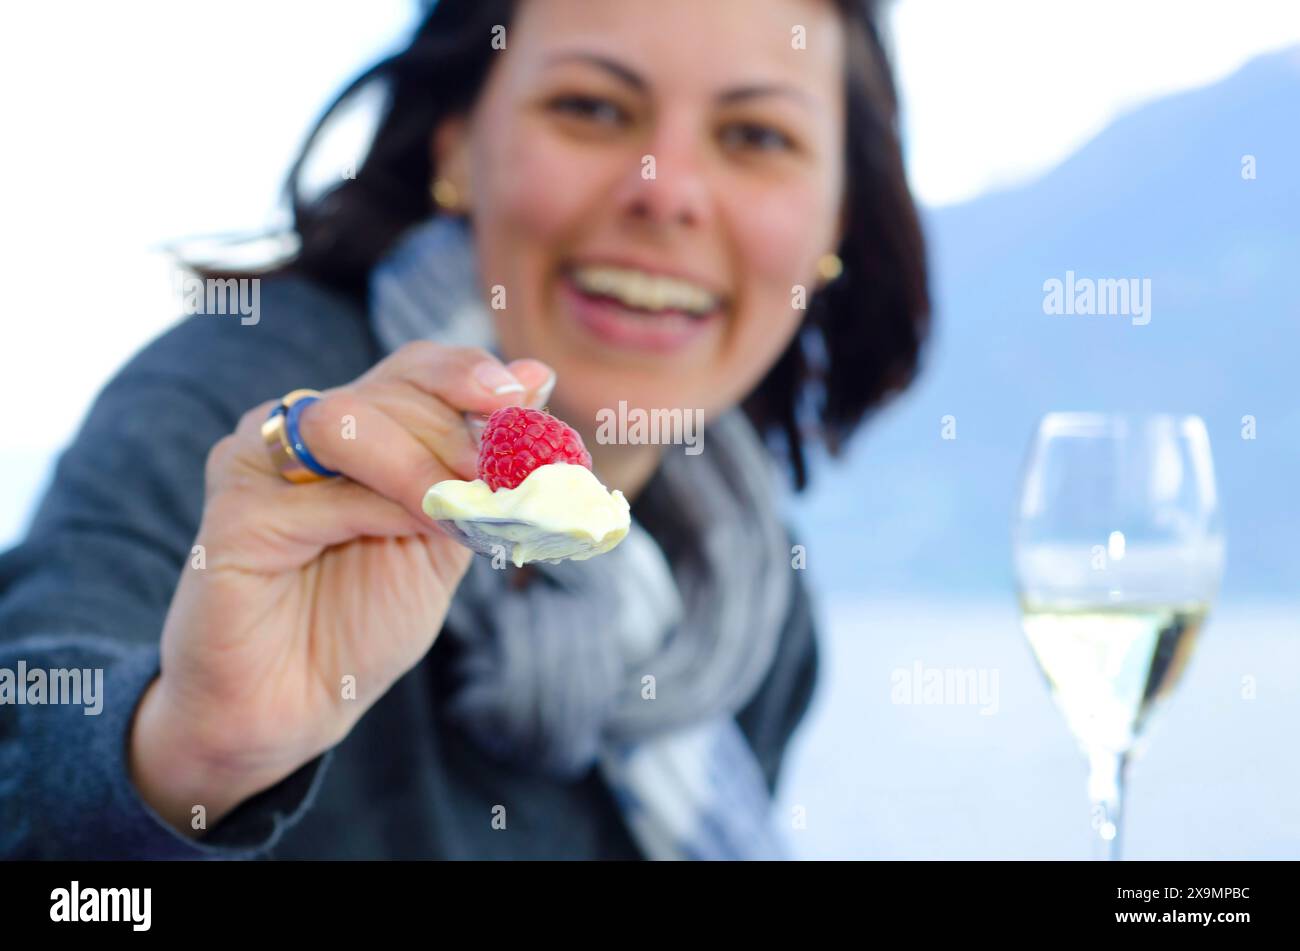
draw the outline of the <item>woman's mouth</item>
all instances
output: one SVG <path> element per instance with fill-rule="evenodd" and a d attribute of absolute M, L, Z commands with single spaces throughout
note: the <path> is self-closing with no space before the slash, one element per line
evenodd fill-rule
<path fill-rule="evenodd" d="M 602 264 L 573 266 L 565 269 L 560 283 L 565 303 L 579 325 L 608 346 L 656 352 L 674 352 L 685 348 L 705 334 L 721 316 L 723 300 L 710 290 L 692 281 L 627 266 Z"/>

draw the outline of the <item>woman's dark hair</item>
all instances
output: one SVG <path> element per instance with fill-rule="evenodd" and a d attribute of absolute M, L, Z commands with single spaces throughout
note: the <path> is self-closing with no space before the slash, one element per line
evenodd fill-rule
<path fill-rule="evenodd" d="M 917 213 L 906 181 L 897 126 L 897 96 L 877 25 L 878 11 L 874 0 L 834 0 L 847 29 L 846 233 L 838 252 L 845 265 L 841 277 L 811 296 L 804 327 L 743 405 L 756 427 L 785 452 L 796 490 L 807 486 L 806 440 L 819 441 L 835 456 L 870 411 L 912 382 L 928 326 L 929 306 L 925 249 Z M 430 194 L 433 131 L 445 118 L 470 112 L 493 62 L 493 27 L 509 25 L 517 0 L 438 0 L 406 48 L 368 68 L 338 95 L 316 124 L 290 172 L 285 187 L 300 245 L 289 268 L 363 300 L 369 272 L 403 231 L 437 211 Z M 313 145 L 329 122 L 354 96 L 378 81 L 387 91 L 386 103 L 367 156 L 353 177 L 317 197 L 303 198 L 299 179 Z"/>

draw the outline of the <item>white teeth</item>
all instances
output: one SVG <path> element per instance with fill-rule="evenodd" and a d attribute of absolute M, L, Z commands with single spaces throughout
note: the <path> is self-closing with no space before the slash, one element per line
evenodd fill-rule
<path fill-rule="evenodd" d="M 608 266 L 575 267 L 571 275 L 579 288 L 589 293 L 613 297 L 629 307 L 652 311 L 667 310 L 680 310 L 695 314 L 705 314 L 717 308 L 719 302 L 715 295 L 695 284 L 674 278 L 649 274 L 639 270 Z"/>

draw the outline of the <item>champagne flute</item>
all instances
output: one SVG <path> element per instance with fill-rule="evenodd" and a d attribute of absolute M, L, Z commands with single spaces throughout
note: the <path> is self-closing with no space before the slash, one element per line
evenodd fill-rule
<path fill-rule="evenodd" d="M 1186 664 L 1221 577 L 1225 550 L 1208 435 L 1200 417 L 1157 414 L 1050 413 L 1041 419 L 1025 467 L 1013 533 L 1013 549 L 1024 631 L 1057 705 L 1088 759 L 1095 858 L 1119 859 L 1122 798 L 1130 755 L 1154 708 L 1169 694 Z"/>

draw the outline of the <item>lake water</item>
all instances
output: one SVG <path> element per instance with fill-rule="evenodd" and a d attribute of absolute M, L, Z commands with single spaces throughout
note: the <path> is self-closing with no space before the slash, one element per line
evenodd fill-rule
<path fill-rule="evenodd" d="M 847 596 L 823 600 L 820 611 L 821 674 L 814 705 L 791 746 L 776 806 L 800 858 L 1089 858 L 1091 845 L 1085 764 L 1020 633 L 1016 604 L 1010 594 L 1004 601 L 863 603 Z M 1300 620 L 1285 606 L 1227 603 L 1213 610 L 1181 684 L 1150 725 L 1144 749 L 1130 767 L 1124 838 L 1125 857 L 1136 859 L 1300 858 Z M 919 669 L 983 672 L 985 695 L 967 694 L 967 702 L 904 703 L 900 685 L 914 680 Z"/>

